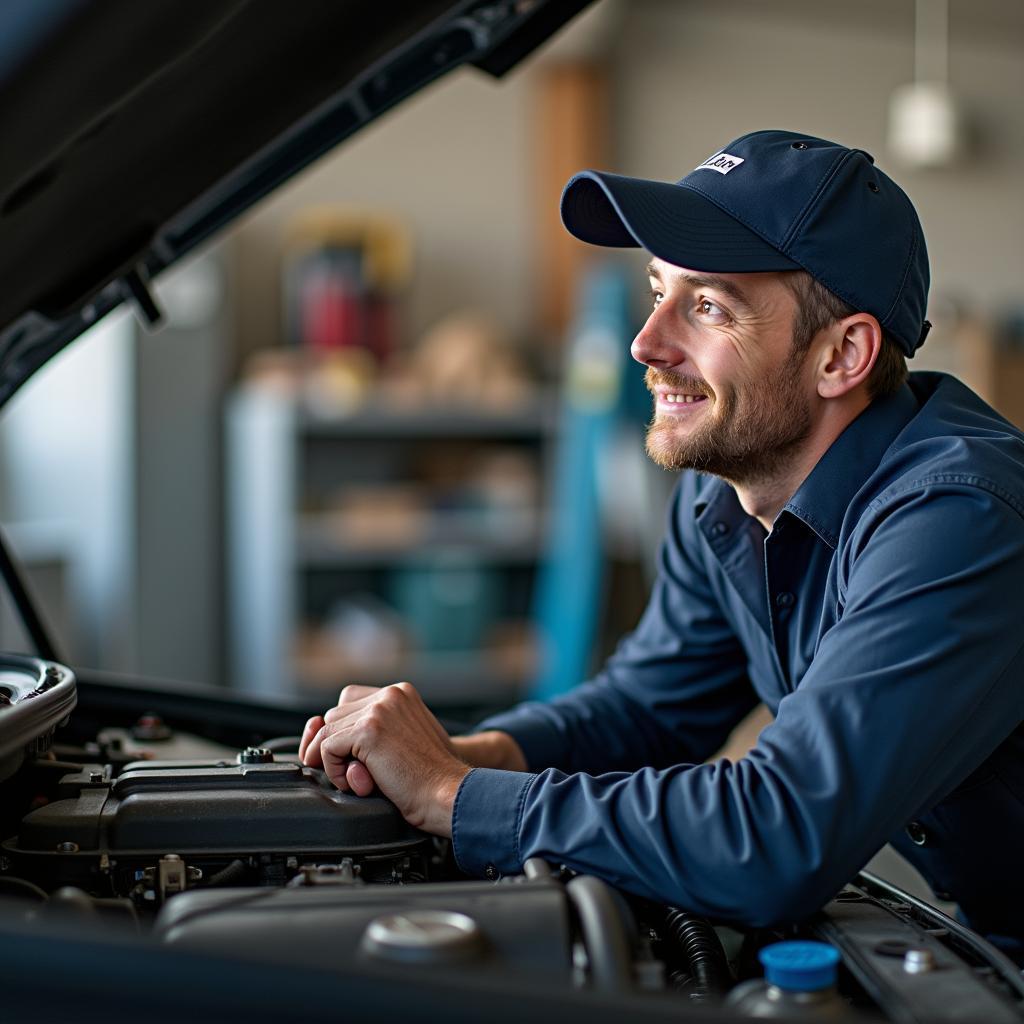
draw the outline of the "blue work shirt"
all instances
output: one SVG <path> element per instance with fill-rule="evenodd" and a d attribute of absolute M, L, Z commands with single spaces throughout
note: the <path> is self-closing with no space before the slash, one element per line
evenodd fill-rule
<path fill-rule="evenodd" d="M 915 864 L 937 892 L 956 901 L 976 929 L 994 935 L 1024 935 L 1024 435 L 951 376 L 916 372 L 895 395 L 872 403 L 835 441 L 775 520 L 770 534 L 743 510 L 731 485 L 711 476 L 684 472 L 674 493 L 656 582 L 641 621 L 594 680 L 547 704 L 525 704 L 480 725 L 509 732 L 524 751 L 530 773 L 474 768 L 459 788 L 452 819 L 457 862 L 470 875 L 519 872 L 526 857 L 541 856 L 602 877 L 625 890 L 722 920 L 760 925 L 800 919 L 824 904 L 888 839 Z M 738 761 L 704 762 L 759 699 L 776 715 L 749 754 Z"/>

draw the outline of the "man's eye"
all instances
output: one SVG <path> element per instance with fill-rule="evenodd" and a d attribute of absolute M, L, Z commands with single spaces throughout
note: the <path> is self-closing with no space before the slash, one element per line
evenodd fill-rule
<path fill-rule="evenodd" d="M 726 319 L 726 314 L 724 310 L 711 300 L 705 299 L 701 299 L 698 303 L 698 311 L 705 316 L 716 319 Z"/>
<path fill-rule="evenodd" d="M 663 298 L 663 294 L 656 291 L 651 291 L 651 297 L 653 306 L 657 307 L 660 303 Z"/>

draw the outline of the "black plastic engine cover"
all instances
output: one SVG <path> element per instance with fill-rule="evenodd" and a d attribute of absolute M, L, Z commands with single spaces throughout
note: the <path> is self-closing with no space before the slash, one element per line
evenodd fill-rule
<path fill-rule="evenodd" d="M 571 915 L 564 887 L 549 879 L 529 880 L 521 878 L 504 883 L 466 882 L 395 886 L 323 885 L 304 887 L 191 891 L 171 897 L 156 919 L 154 934 L 163 941 L 197 952 L 224 953 L 295 967 L 335 969 L 339 963 L 359 962 L 369 967 L 390 962 L 386 949 L 375 951 L 367 939 L 371 922 L 390 921 L 395 930 L 416 932 L 415 955 L 399 959 L 405 970 L 438 970 L 457 962 L 465 971 L 520 971 L 533 982 L 569 982 L 572 969 Z M 472 923 L 474 941 L 455 947 L 446 944 L 443 926 L 434 937 L 423 929 L 424 916 L 462 915 Z"/>
<path fill-rule="evenodd" d="M 176 853 L 182 855 L 316 854 L 333 853 L 354 855 L 397 853 L 426 842 L 425 835 L 407 824 L 392 804 L 382 798 L 361 798 L 337 792 L 322 773 L 293 762 L 240 765 L 165 762 L 130 768 L 113 781 L 105 780 L 100 766 L 88 766 L 84 772 L 63 778 L 61 798 L 26 815 L 18 837 L 3 844 L 11 854 L 67 852 L 81 853 L 120 855 Z"/>

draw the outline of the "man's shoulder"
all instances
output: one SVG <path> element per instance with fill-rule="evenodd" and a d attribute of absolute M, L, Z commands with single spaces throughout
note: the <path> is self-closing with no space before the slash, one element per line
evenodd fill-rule
<path fill-rule="evenodd" d="M 1009 421 L 964 382 L 949 374 L 935 371 L 917 371 L 909 374 L 907 383 L 919 406 L 918 412 L 907 426 L 905 433 L 970 435 L 1012 437 L 1018 441 L 1024 439 L 1024 431 Z"/>
<path fill-rule="evenodd" d="M 938 486 L 961 487 L 967 492 L 977 488 L 999 496 L 1024 515 L 1024 434 L 963 383 L 950 375 L 931 372 L 911 373 L 908 384 L 920 408 L 894 439 L 876 470 L 866 482 L 854 504 L 862 509 L 878 508 L 907 495 Z"/>

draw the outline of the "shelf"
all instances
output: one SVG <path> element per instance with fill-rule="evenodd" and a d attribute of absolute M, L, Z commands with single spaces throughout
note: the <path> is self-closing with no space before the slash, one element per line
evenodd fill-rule
<path fill-rule="evenodd" d="M 537 559 L 537 545 L 449 545 L 413 546 L 404 549 L 394 548 L 363 548 L 336 546 L 303 545 L 298 552 L 297 563 L 299 568 L 309 571 L 321 571 L 399 566 L 404 568 L 409 566 L 442 567 L 447 563 L 457 568 L 468 565 L 535 566 Z"/>
<path fill-rule="evenodd" d="M 419 407 L 401 408 L 391 404 L 373 403 L 363 406 L 349 414 L 324 415 L 302 408 L 298 417 L 298 427 L 307 436 L 339 439 L 356 438 L 388 440 L 409 438 L 446 439 L 450 438 L 491 439 L 539 438 L 551 434 L 556 427 L 556 404 L 549 400 L 539 400 L 507 411 L 489 411 L 476 406 Z"/>
<path fill-rule="evenodd" d="M 511 410 L 485 410 L 472 405 L 427 408 L 377 400 L 348 414 L 315 412 L 293 394 L 245 387 L 234 394 L 227 408 L 227 511 L 229 522 L 231 673 L 235 685 L 251 693 L 275 695 L 286 689 L 332 702 L 347 680 L 382 686 L 405 677 L 420 687 L 426 699 L 450 707 L 496 707 L 516 701 L 535 674 L 535 642 L 503 636 L 504 625 L 530 623 L 534 570 L 542 563 L 546 532 L 542 485 L 558 412 L 549 395 Z M 376 601 L 382 610 L 380 647 L 375 650 L 353 619 L 331 619 L 338 610 L 368 608 Z"/>
<path fill-rule="evenodd" d="M 303 569 L 336 569 L 399 565 L 439 566 L 449 562 L 456 566 L 468 563 L 511 566 L 536 564 L 541 552 L 540 540 L 536 531 L 508 531 L 512 536 L 503 536 L 500 529 L 467 528 L 465 518 L 450 515 L 432 517 L 415 536 L 381 539 L 358 537 L 353 540 L 346 539 L 344 527 L 327 514 L 299 517 L 296 538 L 296 563 Z M 479 517 L 473 516 L 471 521 L 479 523 Z"/>

